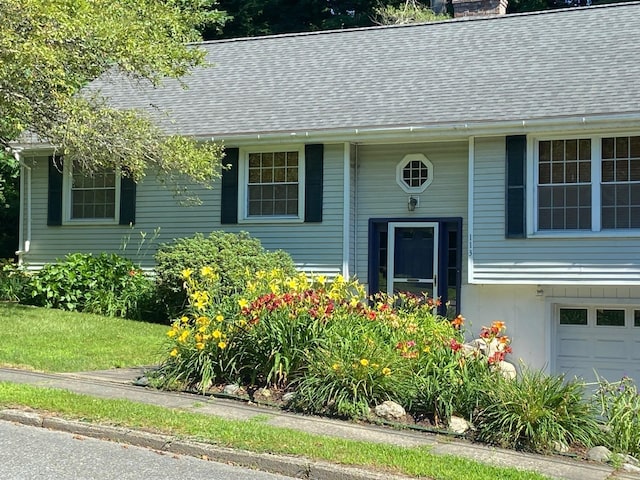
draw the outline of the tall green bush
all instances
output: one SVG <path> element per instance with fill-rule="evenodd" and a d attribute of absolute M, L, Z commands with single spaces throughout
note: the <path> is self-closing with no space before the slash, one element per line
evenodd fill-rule
<path fill-rule="evenodd" d="M 295 275 L 295 266 L 290 256 L 282 251 L 269 252 L 265 250 L 258 239 L 250 237 L 248 233 L 242 232 L 237 234 L 214 230 L 208 237 L 198 234 L 192 237 L 177 239 L 170 243 L 161 244 L 155 256 L 156 266 L 155 270 L 159 296 L 164 301 L 169 317 L 178 317 L 187 305 L 187 299 L 184 287 L 183 272 L 189 270 L 197 272 L 204 267 L 211 268 L 219 278 L 214 295 L 225 296 L 245 289 L 248 273 L 249 277 L 259 271 L 269 271 L 277 268 L 291 275 Z"/>
<path fill-rule="evenodd" d="M 55 263 L 46 264 L 41 270 L 32 275 L 29 287 L 31 293 L 26 302 L 39 306 L 106 315 L 139 319 L 148 314 L 155 300 L 155 291 L 153 282 L 149 279 L 129 260 L 114 254 L 101 253 L 98 257 L 91 254 L 74 253 Z"/>

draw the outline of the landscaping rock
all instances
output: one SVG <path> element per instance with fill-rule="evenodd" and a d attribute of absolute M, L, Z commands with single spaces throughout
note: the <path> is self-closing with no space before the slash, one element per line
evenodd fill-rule
<path fill-rule="evenodd" d="M 264 388 L 260 388 L 255 391 L 253 395 L 253 400 L 257 402 L 267 402 L 272 401 L 272 394 L 269 390 L 269 389 Z"/>
<path fill-rule="evenodd" d="M 502 373 L 503 377 L 509 380 L 516 379 L 517 375 L 516 367 L 512 364 L 508 362 L 504 361 L 500 361 L 497 365 L 498 370 Z"/>
<path fill-rule="evenodd" d="M 138 378 L 133 382 L 134 387 L 135 386 L 148 387 L 150 383 L 148 377 L 146 376 L 142 376 Z"/>
<path fill-rule="evenodd" d="M 624 460 L 624 462 L 635 466 L 640 466 L 640 461 L 634 457 L 630 455 L 625 455 Z"/>
<path fill-rule="evenodd" d="M 597 446 L 590 449 L 587 453 L 587 458 L 590 460 L 603 463 L 607 462 L 611 457 L 612 452 L 608 448 L 604 446 Z"/>
<path fill-rule="evenodd" d="M 282 396 L 282 400 L 285 405 L 288 404 L 293 400 L 295 396 L 295 392 L 287 392 Z"/>
<path fill-rule="evenodd" d="M 569 447 L 566 443 L 558 441 L 554 441 L 553 444 L 553 450 L 557 453 L 559 453 L 564 454 L 569 452 L 570 451 Z"/>
<path fill-rule="evenodd" d="M 375 415 L 389 421 L 397 421 L 405 419 L 406 415 L 405 409 L 400 405 L 392 401 L 386 401 L 381 404 L 376 406 L 374 410 Z"/>
<path fill-rule="evenodd" d="M 463 418 L 455 416 L 452 416 L 449 421 L 448 428 L 451 431 L 458 434 L 462 434 L 468 431 L 471 427 L 468 421 Z"/>
<path fill-rule="evenodd" d="M 229 384 L 224 387 L 223 392 L 224 394 L 229 395 L 239 395 L 241 391 L 241 387 L 239 385 L 235 384 Z"/>
<path fill-rule="evenodd" d="M 478 352 L 485 356 L 487 356 L 488 348 L 488 346 L 485 340 L 481 338 L 478 338 L 473 340 L 467 344 L 471 348 L 473 352 Z M 467 349 L 464 350 L 467 351 Z"/>
<path fill-rule="evenodd" d="M 633 473 L 640 473 L 640 467 L 633 465 L 629 463 L 625 463 L 623 464 L 622 464 L 621 468 L 625 471 Z"/>

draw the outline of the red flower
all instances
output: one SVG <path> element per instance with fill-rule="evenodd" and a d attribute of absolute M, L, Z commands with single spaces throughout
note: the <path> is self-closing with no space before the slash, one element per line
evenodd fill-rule
<path fill-rule="evenodd" d="M 451 337 L 449 344 L 450 348 L 455 352 L 459 351 L 462 347 L 462 344 L 457 341 L 456 339 L 452 338 Z"/>

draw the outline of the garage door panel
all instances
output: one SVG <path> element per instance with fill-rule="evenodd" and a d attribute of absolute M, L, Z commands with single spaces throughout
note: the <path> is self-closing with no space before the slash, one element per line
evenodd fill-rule
<path fill-rule="evenodd" d="M 584 338 L 573 338 L 565 335 L 560 338 L 561 349 L 559 351 L 559 356 L 563 357 L 584 358 L 589 358 L 590 345 L 588 340 Z"/>
<path fill-rule="evenodd" d="M 561 306 L 556 310 L 554 348 L 554 372 L 564 373 L 568 379 L 576 376 L 590 383 L 596 382 L 596 375 L 613 382 L 619 381 L 625 374 L 640 383 L 640 309 L 636 306 L 626 306 L 616 305 L 608 308 L 603 301 L 602 305 L 574 306 Z M 608 310 L 625 312 L 624 324 L 619 326 L 605 325 L 601 313 Z M 575 310 L 584 315 L 577 319 L 585 323 L 580 323 L 570 314 Z M 616 317 L 620 325 L 620 319 Z"/>
<path fill-rule="evenodd" d="M 595 341 L 594 356 L 597 359 L 605 360 L 614 359 L 624 361 L 628 360 L 626 340 L 622 339 L 615 340 L 613 339 L 600 339 Z"/>

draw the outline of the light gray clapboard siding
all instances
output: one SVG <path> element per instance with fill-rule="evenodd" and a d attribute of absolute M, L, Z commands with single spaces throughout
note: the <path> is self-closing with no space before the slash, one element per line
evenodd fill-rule
<path fill-rule="evenodd" d="M 69 225 L 54 227 L 47 227 L 47 158 L 38 158 L 33 165 L 32 192 L 32 233 L 30 253 L 23 260 L 34 268 L 74 252 L 96 253 L 111 252 L 123 254 L 146 267 L 153 267 L 153 254 L 160 243 L 169 242 L 176 238 L 223 229 L 230 232 L 246 231 L 260 240 L 265 248 L 271 250 L 282 249 L 291 254 L 298 267 L 303 270 L 334 275 L 340 272 L 342 265 L 343 235 L 343 171 L 344 149 L 343 144 L 325 146 L 323 212 L 323 223 L 284 223 L 220 225 L 220 185 L 217 181 L 211 189 L 195 189 L 203 204 L 196 206 L 184 206 L 179 204 L 170 191 L 160 186 L 151 174 L 138 185 L 136 204 L 136 223 L 134 228 L 116 225 L 99 226 L 95 225 Z M 147 240 L 137 254 L 142 238 L 140 232 L 145 232 Z M 155 229 L 159 229 L 159 236 L 151 243 Z M 121 249 L 126 242 L 126 250 Z"/>
<path fill-rule="evenodd" d="M 475 138 L 474 173 L 473 276 L 471 283 L 588 284 L 608 283 L 629 284 L 640 284 L 640 239 L 631 237 L 608 238 L 601 237 L 505 239 L 505 138 Z M 528 188 L 535 188 L 529 184 Z"/>
<path fill-rule="evenodd" d="M 427 217 L 463 217 L 463 236 L 467 229 L 468 142 L 440 142 L 434 143 L 384 145 L 358 145 L 357 190 L 357 223 L 356 274 L 363 281 L 367 281 L 368 267 L 368 223 L 370 218 L 401 218 L 409 220 Z M 407 206 L 409 195 L 396 183 L 396 167 L 406 154 L 422 153 L 432 162 L 434 179 L 432 184 L 422 193 L 417 195 L 420 203 L 414 212 L 409 212 Z M 465 257 L 463 253 L 463 270 L 466 269 Z M 466 252 L 466 237 L 465 239 L 462 252 Z"/>

